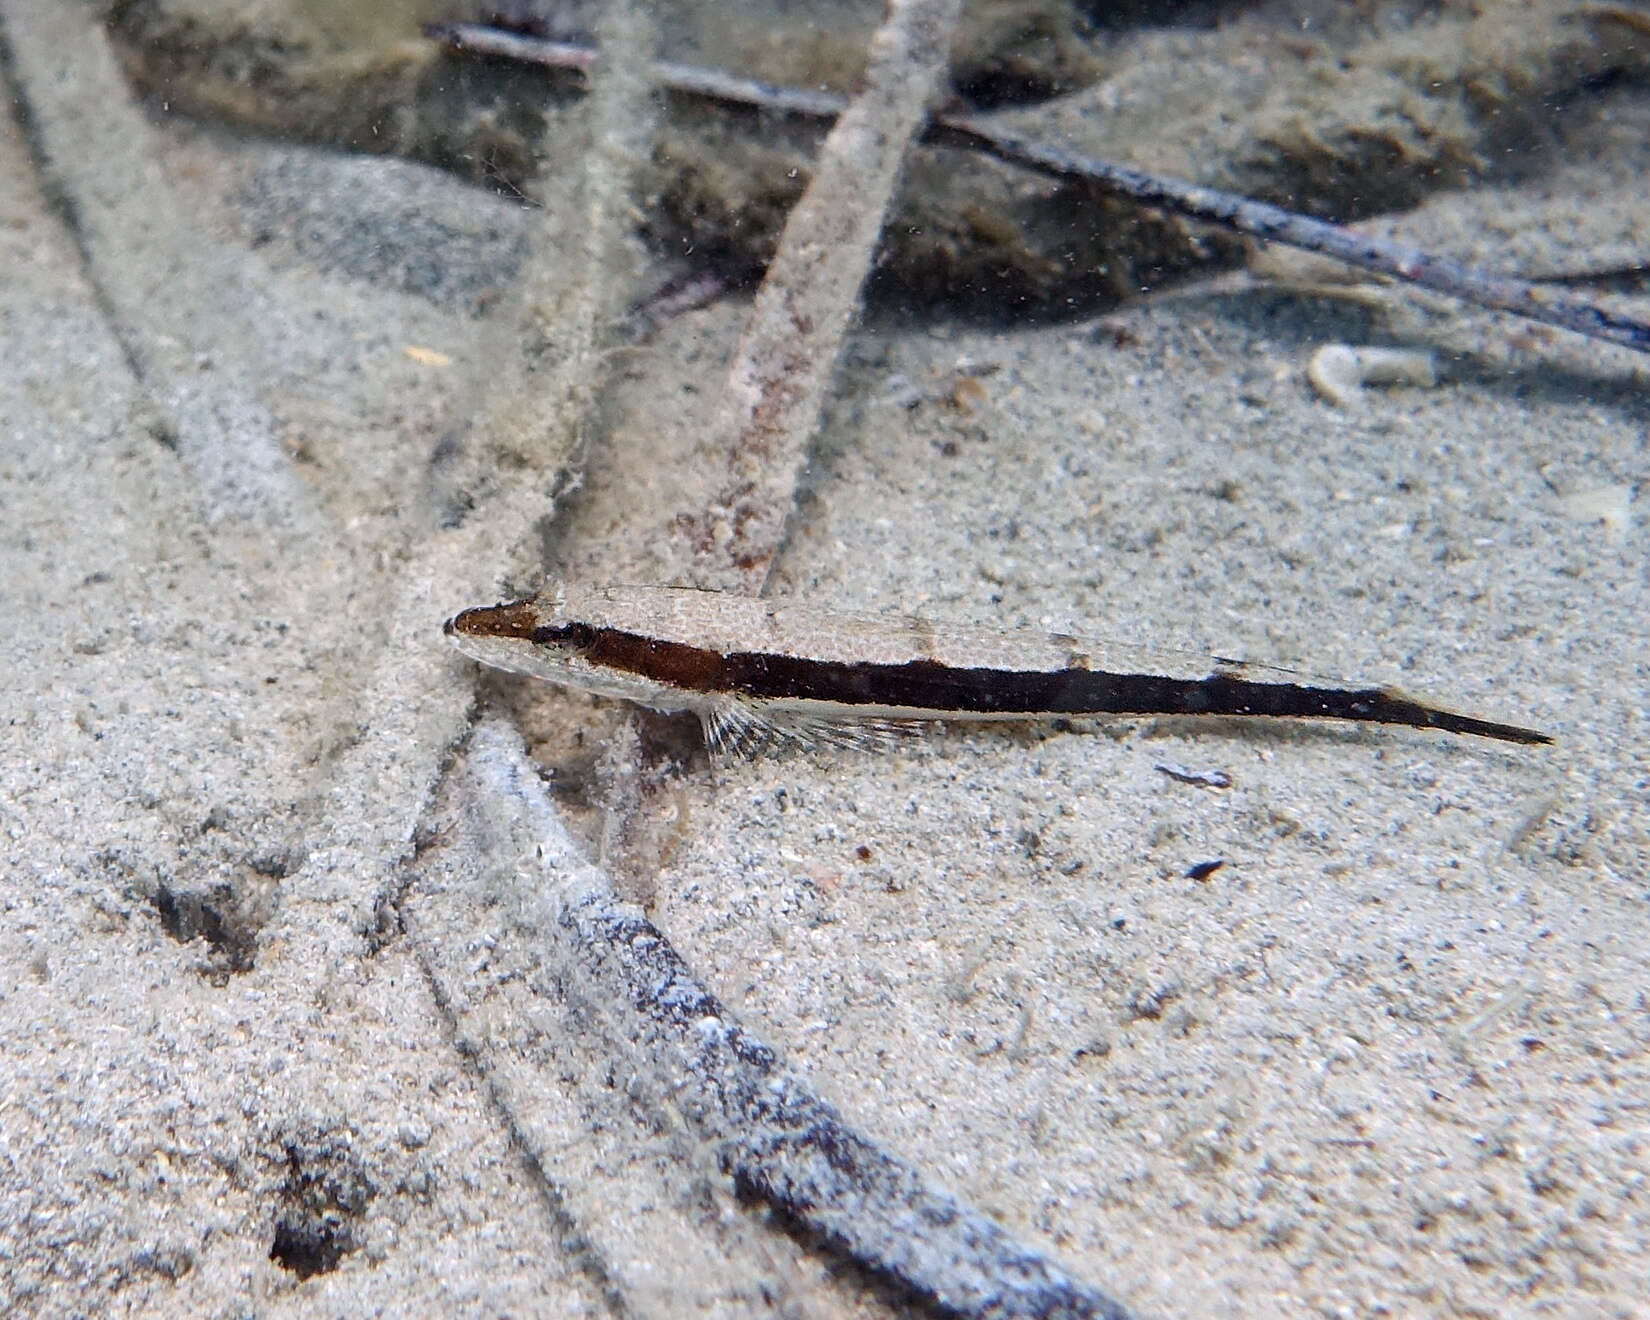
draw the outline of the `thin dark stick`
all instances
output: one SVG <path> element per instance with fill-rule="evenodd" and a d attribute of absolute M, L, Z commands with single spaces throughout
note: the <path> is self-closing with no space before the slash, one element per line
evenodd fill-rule
<path fill-rule="evenodd" d="M 973 118 L 941 115 L 932 120 L 923 138 L 930 143 L 975 150 L 1052 177 L 1079 181 L 1148 206 L 1229 228 L 1256 238 L 1320 254 L 1470 303 L 1505 312 L 1650 354 L 1650 322 L 1603 308 L 1589 299 L 1475 267 L 1229 193 L 1024 141 Z M 660 85 L 670 90 L 771 113 L 818 119 L 833 119 L 846 102 L 831 94 L 783 88 L 675 63 L 658 63 L 654 71 Z M 561 69 L 587 71 L 594 54 L 590 48 L 529 37 L 478 24 L 429 25 L 425 33 L 450 48 Z"/>
<path fill-rule="evenodd" d="M 661 933 L 635 911 L 592 893 L 562 906 L 555 935 L 590 969 L 600 989 L 634 1010 L 645 1025 L 645 1045 L 676 1085 L 671 1094 L 679 1112 L 717 1149 L 719 1162 L 742 1196 L 766 1204 L 800 1237 L 852 1261 L 906 1298 L 916 1298 L 938 1314 L 970 1320 L 1131 1320 L 1123 1304 L 1073 1276 L 855 1131 L 762 1041 L 748 1034 L 692 972 Z"/>
<path fill-rule="evenodd" d="M 1133 1320 L 1134 1314 L 859 1132 L 768 1044 L 744 1029 L 654 925 L 613 893 L 608 877 L 580 855 L 515 731 L 496 716 L 478 727 L 455 772 L 454 866 L 439 861 L 399 907 L 427 976 L 464 1049 L 491 1076 L 504 1034 L 476 1015 L 477 969 L 458 952 L 483 933 L 496 932 L 522 971 L 523 1007 L 578 1021 L 580 1031 L 636 1077 L 623 1108 L 665 1109 L 645 1140 L 677 1126 L 714 1157 L 741 1197 L 774 1211 L 775 1226 L 863 1273 L 901 1303 L 900 1312 L 964 1320 Z M 481 838 L 536 840 L 536 850 L 518 873 L 520 901 L 500 931 L 471 886 L 492 885 L 491 873 L 473 844 Z M 581 1261 L 593 1282 L 607 1290 L 613 1278 L 596 1239 Z M 517 1132 L 536 1126 L 506 1085 L 495 1091 Z M 561 1230 L 572 1237 L 580 1227 L 570 1213 Z M 554 1055 L 526 1069 L 563 1066 Z M 537 1160 L 535 1138 L 517 1138 Z"/>
<path fill-rule="evenodd" d="M 1232 194 L 1026 142 L 967 118 L 941 117 L 932 123 L 926 141 L 971 148 L 1055 177 L 1080 180 L 1141 203 L 1224 226 L 1260 239 L 1317 253 L 1472 303 L 1650 353 L 1650 323 L 1608 310 L 1587 299 L 1433 255 L 1415 247 L 1375 237 Z"/>
<path fill-rule="evenodd" d="M 672 91 L 775 113 L 832 121 L 847 105 L 846 98 L 829 93 L 786 88 L 684 64 L 662 61 L 652 65 L 657 84 Z M 424 26 L 424 34 L 453 50 L 517 61 L 547 68 L 588 73 L 596 55 L 594 48 L 572 43 L 554 41 L 473 23 L 437 23 Z"/>

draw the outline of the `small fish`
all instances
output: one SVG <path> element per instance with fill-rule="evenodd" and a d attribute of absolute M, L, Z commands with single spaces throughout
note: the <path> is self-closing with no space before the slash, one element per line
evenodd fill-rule
<path fill-rule="evenodd" d="M 461 611 L 443 629 L 465 653 L 484 663 L 667 712 L 692 711 L 700 717 L 712 746 L 744 749 L 775 736 L 854 745 L 913 724 L 936 720 L 1031 720 L 1114 714 L 1322 718 L 1403 725 L 1527 744 L 1551 743 L 1545 733 L 1443 710 L 1387 689 L 1325 686 L 1284 670 L 1080 640 L 1063 634 L 1020 634 L 938 626 L 919 618 L 845 613 L 701 590 L 651 587 L 598 587 L 553 582 L 533 598 Z"/>

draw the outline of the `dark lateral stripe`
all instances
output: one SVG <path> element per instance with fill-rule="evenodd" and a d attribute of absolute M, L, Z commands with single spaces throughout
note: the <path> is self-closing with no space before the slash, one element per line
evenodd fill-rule
<path fill-rule="evenodd" d="M 825 661 L 772 653 L 720 652 L 625 631 L 574 624 L 532 629 L 532 642 L 576 648 L 592 663 L 705 695 L 727 694 L 754 699 L 800 700 L 984 715 L 1166 714 L 1329 718 L 1427 728 L 1527 744 L 1549 743 L 1551 738 L 1536 731 L 1436 709 L 1380 689 L 1344 689 L 1243 679 L 1217 673 L 1197 679 L 1084 670 L 1036 671 L 952 667 L 924 659 L 897 664 Z"/>

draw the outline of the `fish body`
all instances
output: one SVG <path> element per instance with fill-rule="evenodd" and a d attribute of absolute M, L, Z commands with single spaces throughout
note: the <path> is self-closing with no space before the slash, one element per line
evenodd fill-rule
<path fill-rule="evenodd" d="M 943 627 L 917 617 L 851 613 L 693 589 L 653 587 L 595 587 L 558 581 L 532 598 L 462 611 L 447 622 L 444 631 L 465 652 L 483 663 L 668 712 L 694 711 L 714 743 L 741 743 L 768 732 L 818 735 L 833 728 L 883 726 L 931 720 L 1030 720 L 1115 714 L 1333 719 L 1404 725 L 1528 744 L 1552 741 L 1536 730 L 1459 714 L 1385 688 L 1337 686 L 1301 675 L 1237 662 L 1080 639 L 1074 636 Z"/>

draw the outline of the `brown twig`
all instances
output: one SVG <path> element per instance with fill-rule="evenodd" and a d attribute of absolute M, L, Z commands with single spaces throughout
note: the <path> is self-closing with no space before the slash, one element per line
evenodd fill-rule
<path fill-rule="evenodd" d="M 764 111 L 832 121 L 846 108 L 847 99 L 834 94 L 787 88 L 675 62 L 661 61 L 653 63 L 652 74 L 656 85 L 681 93 L 724 103 L 742 105 Z M 541 38 L 480 24 L 455 22 L 426 24 L 424 34 L 450 49 L 536 65 L 540 67 L 589 74 L 597 53 L 593 47 Z"/>
<path fill-rule="evenodd" d="M 1079 181 L 1107 193 L 1254 237 L 1326 256 L 1475 305 L 1505 312 L 1650 354 L 1650 322 L 1605 308 L 1589 299 L 1470 265 L 1234 194 L 1029 142 L 973 117 L 932 117 L 922 138 L 928 143 L 975 150 L 1061 180 Z M 658 84 L 677 92 L 781 115 L 833 119 L 846 102 L 828 94 L 781 88 L 677 64 L 655 65 Z M 586 47 L 545 41 L 474 24 L 440 24 L 425 31 L 453 49 L 564 69 L 587 70 L 591 53 Z"/>

